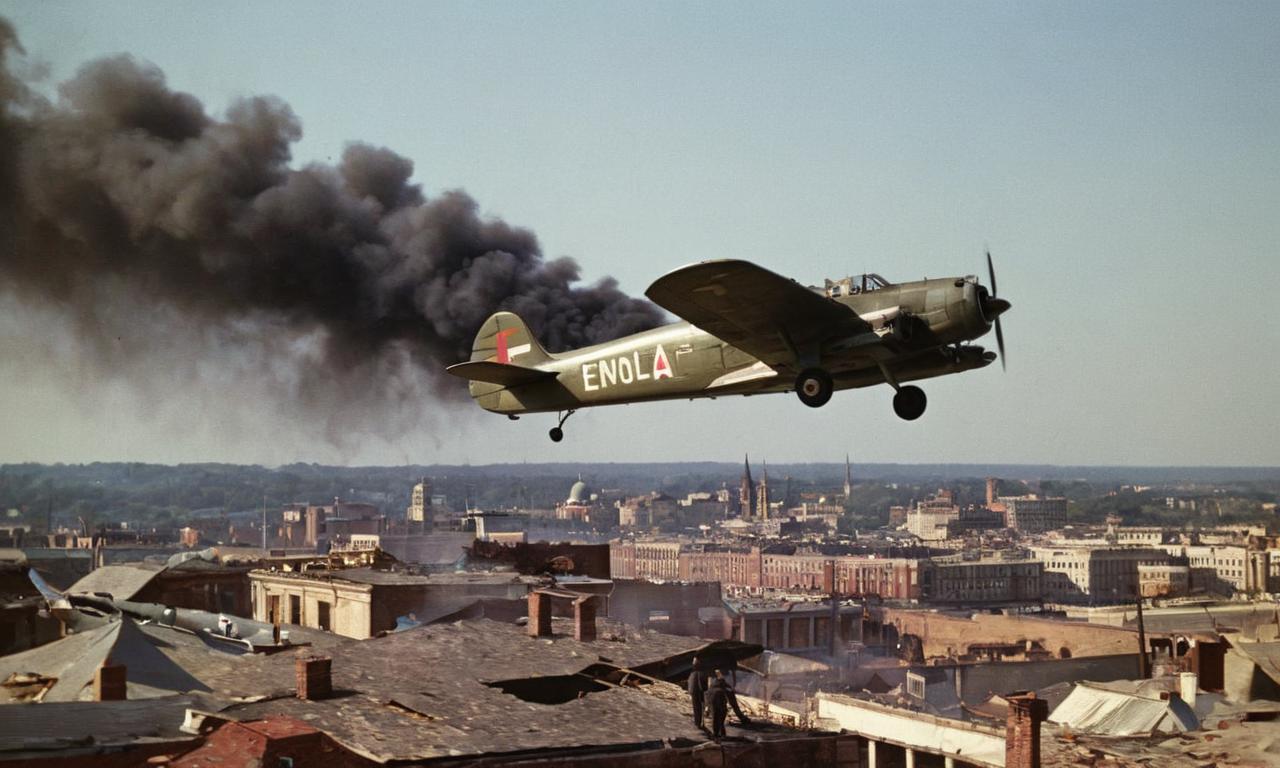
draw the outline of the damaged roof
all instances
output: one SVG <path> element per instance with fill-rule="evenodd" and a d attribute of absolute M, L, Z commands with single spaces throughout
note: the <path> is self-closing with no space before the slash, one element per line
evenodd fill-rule
<path fill-rule="evenodd" d="M 126 666 L 127 695 L 130 700 L 166 696 L 176 693 L 199 692 L 230 696 L 245 692 L 244 680 L 259 681 L 272 669 L 269 657 L 245 652 L 244 647 L 217 641 L 195 632 L 149 623 L 138 623 L 124 614 L 102 625 L 20 653 L 0 657 L 0 705 L 35 699 L 45 702 L 85 701 L 91 698 L 94 673 L 106 659 Z M 326 632 L 291 627 L 291 639 L 298 644 L 316 643 L 321 651 L 331 648 L 341 639 Z M 293 669 L 289 667 L 288 674 L 282 673 L 274 682 L 286 686 Z M 40 689 L 48 688 L 40 697 Z"/>
<path fill-rule="evenodd" d="M 680 687 L 658 681 L 667 699 L 634 688 L 597 685 L 562 704 L 544 704 L 518 698 L 486 683 L 541 677 L 543 686 L 572 686 L 583 679 L 575 675 L 595 663 L 628 668 L 650 665 L 675 656 L 690 655 L 701 645 L 697 640 L 626 628 L 600 619 L 600 639 L 582 643 L 570 637 L 571 620 L 554 619 L 555 636 L 550 639 L 530 637 L 522 626 L 483 619 L 426 626 L 376 639 L 351 642 L 332 649 L 333 699 L 306 701 L 288 696 L 232 706 L 224 714 L 249 720 L 277 713 L 305 720 L 361 754 L 380 760 L 404 760 L 540 749 L 634 744 L 681 738 L 702 742 L 706 735 L 693 727 L 687 698 Z M 291 691 L 293 671 L 292 658 L 279 656 L 266 661 L 280 667 L 256 680 L 236 680 L 241 689 L 259 680 Z M 253 694 L 272 695 L 259 684 Z"/>
<path fill-rule="evenodd" d="M 10 656 L 0 657 L 0 703 L 38 696 L 42 701 L 61 702 L 91 699 L 95 673 L 105 662 L 127 666 L 128 694 L 129 699 L 149 698 L 173 693 L 210 690 L 201 681 L 161 652 L 154 641 L 142 632 L 134 621 L 123 616 L 100 627 L 66 637 L 54 642 Z M 19 684 L 24 677 L 31 682 Z"/>
<path fill-rule="evenodd" d="M 1164 699 L 1108 689 L 1086 683 L 1079 683 L 1059 706 L 1049 716 L 1050 721 L 1060 723 L 1080 732 L 1117 736 L 1131 736 L 1156 732 L 1173 733 L 1199 730 L 1200 723 L 1191 707 L 1179 697 L 1174 696 Z"/>
<path fill-rule="evenodd" d="M 1259 670 L 1272 679 L 1275 683 L 1280 684 L 1280 642 L 1250 643 L 1241 642 L 1232 645 L 1232 650 L 1243 654 L 1256 665 Z"/>

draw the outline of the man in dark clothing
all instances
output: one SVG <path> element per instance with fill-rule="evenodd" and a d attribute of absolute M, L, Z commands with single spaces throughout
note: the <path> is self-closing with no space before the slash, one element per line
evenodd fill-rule
<path fill-rule="evenodd" d="M 692 669 L 687 684 L 687 688 L 690 695 L 693 711 L 693 722 L 697 728 L 704 729 L 703 721 L 704 713 L 704 691 L 706 683 L 705 675 L 700 668 L 700 660 L 695 656 L 692 662 Z"/>
<path fill-rule="evenodd" d="M 711 709 L 712 721 L 712 734 L 714 738 L 722 738 L 726 735 L 725 726 L 729 702 L 730 688 L 721 670 L 716 670 L 714 679 L 710 682 L 707 692 L 707 699 Z"/>

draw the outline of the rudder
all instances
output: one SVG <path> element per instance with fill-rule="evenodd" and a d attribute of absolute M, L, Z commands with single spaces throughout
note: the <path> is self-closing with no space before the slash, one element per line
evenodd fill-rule
<path fill-rule="evenodd" d="M 552 359 L 519 316 L 511 312 L 501 311 L 490 316 L 484 323 L 474 339 L 470 361 L 490 361 L 503 364 L 513 364 L 528 367 L 534 367 Z"/>

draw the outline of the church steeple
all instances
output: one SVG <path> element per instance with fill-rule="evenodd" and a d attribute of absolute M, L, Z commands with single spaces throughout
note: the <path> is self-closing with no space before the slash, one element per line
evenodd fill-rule
<path fill-rule="evenodd" d="M 762 462 L 762 473 L 756 496 L 756 513 L 758 518 L 762 520 L 768 519 L 769 513 L 770 497 L 768 483 L 767 466 L 767 462 Z"/>
<path fill-rule="evenodd" d="M 756 505 L 756 489 L 751 474 L 749 462 L 749 456 L 744 455 L 744 471 L 740 482 L 739 505 L 739 514 L 744 518 L 750 517 L 754 513 Z"/>

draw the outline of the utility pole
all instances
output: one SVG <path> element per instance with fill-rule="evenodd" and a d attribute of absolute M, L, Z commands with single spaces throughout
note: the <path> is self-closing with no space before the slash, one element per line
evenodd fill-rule
<path fill-rule="evenodd" d="M 267 496 L 264 491 L 263 497 L 262 520 L 262 543 L 263 557 L 267 556 L 268 550 L 267 523 Z"/>
<path fill-rule="evenodd" d="M 1145 629 L 1143 613 L 1143 601 L 1141 593 L 1139 588 L 1137 598 L 1137 610 L 1138 632 L 1139 654 L 1139 679 L 1149 679 L 1151 675 L 1150 662 L 1148 657 L 1145 636 Z"/>
<path fill-rule="evenodd" d="M 828 621 L 828 649 L 833 665 L 839 652 L 840 628 L 840 595 L 836 589 L 835 560 L 828 560 L 824 565 L 824 579 L 827 583 L 823 585 L 828 589 L 830 601 L 830 613 Z"/>

